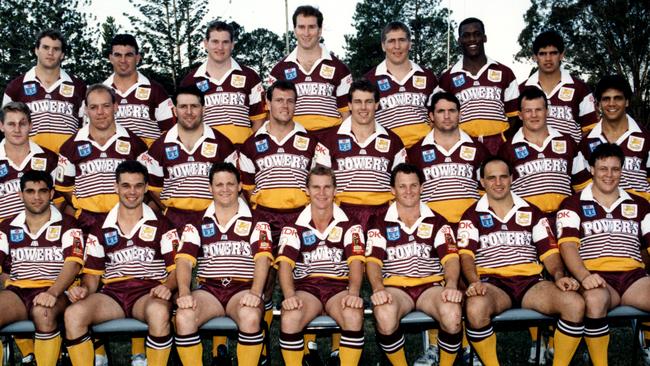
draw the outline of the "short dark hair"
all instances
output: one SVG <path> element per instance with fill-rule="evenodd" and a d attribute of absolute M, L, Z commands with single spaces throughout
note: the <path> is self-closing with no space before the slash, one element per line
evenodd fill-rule
<path fill-rule="evenodd" d="M 632 91 L 630 86 L 628 80 L 621 75 L 615 74 L 617 75 L 608 75 L 601 78 L 596 87 L 594 91 L 594 95 L 597 101 L 599 101 L 606 90 L 610 89 L 614 89 L 619 91 L 623 93 L 626 100 L 630 100 L 632 96 Z"/>
<path fill-rule="evenodd" d="M 565 49 L 564 41 L 561 35 L 555 31 L 551 30 L 548 30 L 541 33 L 537 36 L 533 42 L 533 53 L 537 54 L 541 48 L 552 46 L 556 47 L 558 49 L 559 53 L 563 53 Z"/>
<path fill-rule="evenodd" d="M 116 99 L 115 92 L 112 88 L 104 84 L 100 83 L 96 83 L 89 86 L 86 91 L 85 100 L 87 106 L 88 104 L 88 96 L 93 92 L 99 91 L 103 91 L 109 94 L 111 98 L 112 103 L 114 104 L 116 103 Z"/>
<path fill-rule="evenodd" d="M 125 160 L 118 165 L 115 171 L 116 182 L 120 183 L 120 176 L 125 173 L 139 174 L 143 175 L 145 183 L 148 183 L 149 179 L 148 169 L 141 163 L 135 160 Z"/>
<path fill-rule="evenodd" d="M 24 191 L 27 182 L 44 182 L 49 190 L 52 190 L 54 187 L 52 176 L 48 173 L 44 171 L 36 170 L 29 170 L 23 174 L 23 175 L 20 179 L 20 186 L 21 192 Z"/>
<path fill-rule="evenodd" d="M 317 165 L 309 171 L 305 181 L 307 188 L 309 185 L 311 177 L 315 175 L 318 176 L 329 176 L 331 179 L 333 184 L 336 188 L 337 183 L 336 182 L 336 177 L 334 172 L 331 168 L 320 165 Z"/>
<path fill-rule="evenodd" d="M 217 162 L 212 165 L 208 175 L 210 184 L 211 184 L 215 174 L 221 172 L 227 172 L 232 173 L 236 177 L 237 183 L 240 183 L 241 181 L 240 171 L 231 163 L 227 162 Z"/>
<path fill-rule="evenodd" d="M 47 29 L 42 31 L 37 35 L 35 43 L 35 48 L 40 48 L 41 40 L 46 37 L 55 40 L 59 40 L 61 43 L 62 52 L 65 54 L 67 51 L 67 44 L 65 39 L 62 34 L 58 31 L 53 29 Z"/>
<path fill-rule="evenodd" d="M 436 104 L 441 100 L 445 100 L 451 102 L 455 104 L 458 111 L 460 112 L 461 104 L 457 97 L 453 93 L 447 92 L 441 92 L 433 95 L 431 98 L 430 104 L 428 106 L 428 111 L 434 114 Z"/>
<path fill-rule="evenodd" d="M 28 106 L 24 103 L 19 101 L 13 101 L 8 103 L 1 108 L 0 117 L 0 122 L 4 123 L 5 117 L 8 112 L 14 112 L 23 113 L 26 117 L 29 123 L 32 123 L 31 115 L 31 111 Z"/>
<path fill-rule="evenodd" d="M 470 17 L 465 19 L 459 24 L 458 29 L 459 36 L 462 36 L 461 31 L 463 26 L 468 25 L 466 24 L 478 23 L 480 27 L 483 34 L 485 33 L 485 28 L 484 23 L 479 19 L 474 17 Z"/>
<path fill-rule="evenodd" d="M 407 163 L 401 163 L 395 166 L 391 172 L 390 181 L 390 186 L 394 188 L 395 186 L 396 177 L 398 173 L 409 174 L 416 174 L 418 178 L 419 183 L 422 184 L 425 182 L 425 177 L 421 169 L 415 165 Z"/>
<path fill-rule="evenodd" d="M 292 20 L 294 28 L 296 27 L 298 14 L 304 17 L 309 17 L 311 16 L 316 17 L 318 28 L 322 28 L 323 19 L 323 15 L 321 11 L 317 8 L 309 5 L 304 5 L 296 8 L 292 16 Z"/>
<path fill-rule="evenodd" d="M 174 95 L 174 102 L 175 106 L 177 104 L 178 96 L 182 94 L 188 94 L 193 95 L 199 98 L 200 102 L 200 103 L 203 107 L 205 104 L 205 98 L 204 93 L 194 84 L 190 84 L 192 85 L 182 86 L 178 87 L 177 91 Z"/>
<path fill-rule="evenodd" d="M 480 167 L 480 178 L 485 178 L 485 168 L 489 163 L 496 162 L 500 162 L 504 163 L 507 167 L 509 176 L 510 175 L 512 175 L 512 167 L 510 163 L 500 156 L 492 155 L 484 159 Z"/>
<path fill-rule="evenodd" d="M 610 157 L 615 157 L 619 159 L 621 167 L 623 166 L 625 158 L 624 154 L 620 146 L 616 144 L 612 143 L 600 143 L 594 150 L 590 155 L 588 162 L 590 167 L 594 167 L 596 161 Z"/>
<path fill-rule="evenodd" d="M 381 37 L 381 43 L 384 43 L 386 41 L 386 37 L 389 32 L 393 31 L 400 30 L 405 32 L 408 40 L 410 41 L 411 37 L 411 33 L 409 28 L 405 23 L 398 21 L 393 21 L 384 26 L 383 30 L 382 28 Z"/>
<path fill-rule="evenodd" d="M 109 51 L 112 53 L 113 46 L 130 46 L 134 48 L 136 54 L 139 54 L 139 47 L 137 42 L 134 36 L 130 34 L 117 34 L 111 39 L 110 47 Z"/>
<path fill-rule="evenodd" d="M 266 99 L 269 101 L 273 100 L 272 99 L 273 93 L 275 89 L 277 89 L 287 91 L 293 91 L 296 98 L 297 100 L 298 95 L 297 90 L 294 83 L 290 81 L 284 80 L 277 80 L 267 89 L 266 94 Z"/>
<path fill-rule="evenodd" d="M 235 33 L 232 25 L 223 21 L 218 20 L 214 20 L 208 24 L 205 35 L 205 40 L 209 40 L 211 32 L 216 31 L 225 31 L 229 33 L 231 43 L 234 42 Z"/>
<path fill-rule="evenodd" d="M 380 93 L 378 89 L 375 84 L 364 78 L 353 81 L 350 87 L 348 95 L 348 101 L 352 102 L 353 92 L 356 91 L 361 91 L 373 93 L 374 99 L 375 102 L 379 102 L 380 98 Z"/>
<path fill-rule="evenodd" d="M 523 89 L 520 94 L 518 98 L 518 110 L 522 112 L 522 104 L 524 99 L 526 100 L 543 99 L 544 101 L 545 108 L 548 108 L 548 101 L 545 93 L 540 88 L 533 86 L 528 86 Z"/>

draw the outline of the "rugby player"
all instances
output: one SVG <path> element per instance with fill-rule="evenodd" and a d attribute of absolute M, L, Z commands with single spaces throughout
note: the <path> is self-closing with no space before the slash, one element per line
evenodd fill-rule
<path fill-rule="evenodd" d="M 491 154 L 495 154 L 504 140 L 503 133 L 509 129 L 509 125 L 517 114 L 517 98 L 519 94 L 517 81 L 510 68 L 486 56 L 484 48 L 487 39 L 483 22 L 476 18 L 468 18 L 459 23 L 459 37 L 458 42 L 462 52 L 462 58 L 454 65 L 440 76 L 439 84 L 434 92 L 447 91 L 455 94 L 461 103 L 460 125 L 463 130 L 483 143 Z"/>
<path fill-rule="evenodd" d="M 285 364 L 292 366 L 301 366 L 304 353 L 304 342 L 302 333 L 306 325 L 318 315 L 325 313 L 334 319 L 341 329 L 340 351 L 339 356 L 341 365 L 358 365 L 364 344 L 363 321 L 363 301 L 360 295 L 360 288 L 363 276 L 364 254 L 364 234 L 361 226 L 346 216 L 342 210 L 334 204 L 336 181 L 333 171 L 327 167 L 318 166 L 311 170 L 306 180 L 307 191 L 310 198 L 310 205 L 303 210 L 295 223 L 283 228 L 277 260 L 280 284 L 284 298 L 282 305 L 280 337 L 280 346 Z"/>
<path fill-rule="evenodd" d="M 491 325 L 491 317 L 513 307 L 532 309 L 544 314 L 559 315 L 554 334 L 555 350 L 553 365 L 568 365 L 581 339 L 584 327 L 582 322 L 585 302 L 576 290 L 580 287 L 578 281 L 566 275 L 552 229 L 548 221 L 537 208 L 529 204 L 511 191 L 512 171 L 508 163 L 500 157 L 489 157 L 481 165 L 481 183 L 486 193 L 478 202 L 467 210 L 459 223 L 458 234 L 458 243 L 463 273 L 468 282 L 466 306 L 467 336 L 484 365 L 490 366 L 499 364 L 496 352 L 496 338 Z M 544 280 L 540 273 L 545 268 L 554 281 Z"/>
<path fill-rule="evenodd" d="M 371 297 L 379 345 L 393 365 L 407 365 L 404 349 L 405 339 L 400 327 L 400 319 L 413 310 L 422 311 L 436 319 L 441 326 L 437 340 L 441 355 L 440 362 L 441 366 L 453 365 L 462 340 L 461 309 L 462 292 L 458 290 L 460 267 L 458 252 L 453 231 L 444 218 L 433 213 L 429 207 L 420 200 L 424 176 L 418 167 L 408 164 L 400 164 L 391 171 L 391 188 L 395 198 L 384 217 L 376 221 L 368 232 L 366 269 L 373 292 Z"/>
<path fill-rule="evenodd" d="M 208 54 L 207 60 L 197 68 L 191 71 L 181 82 L 181 86 L 195 85 L 205 96 L 205 106 L 203 119 L 206 124 L 224 134 L 235 145 L 241 144 L 255 131 L 260 127 L 265 117 L 263 94 L 264 90 L 259 76 L 254 70 L 238 63 L 232 56 L 234 45 L 234 30 L 231 25 L 221 21 L 214 21 L 208 24 L 203 44 Z"/>
<path fill-rule="evenodd" d="M 12 80 L 5 88 L 2 105 L 15 101 L 19 101 L 27 104 L 32 112 L 33 125 L 30 134 L 34 142 L 58 154 L 62 144 L 79 129 L 83 117 L 82 106 L 86 91 L 86 87 L 82 81 L 71 75 L 61 68 L 61 63 L 67 50 L 67 44 L 61 33 L 55 30 L 49 29 L 37 34 L 34 51 L 37 60 L 36 65 L 24 74 Z"/>
<path fill-rule="evenodd" d="M 427 103 L 434 89 L 438 83 L 436 76 L 429 70 L 422 67 L 408 58 L 411 47 L 411 33 L 407 25 L 401 22 L 394 21 L 387 24 L 381 32 L 381 43 L 385 56 L 385 60 L 365 74 L 365 78 L 376 84 L 381 96 L 376 116 L 378 123 L 396 133 L 402 140 L 407 149 L 424 137 L 431 129 L 427 113 Z"/>
<path fill-rule="evenodd" d="M 20 190 L 18 194 L 25 208 L 12 220 L 6 220 L 0 224 L 0 263 L 11 262 L 9 277 L 4 290 L 0 290 L 0 302 L 4 308 L 0 315 L 0 327 L 21 320 L 33 320 L 36 329 L 34 351 L 37 365 L 52 366 L 56 365 L 59 357 L 62 339 L 60 334 L 58 320 L 69 303 L 64 293 L 73 282 L 83 263 L 84 253 L 82 231 L 77 228 L 73 219 L 60 213 L 55 207 L 50 205 L 54 192 L 52 176 L 47 172 L 40 170 L 27 170 L 20 179 Z"/>
<path fill-rule="evenodd" d="M 67 308 L 65 314 L 66 344 L 73 365 L 93 365 L 94 355 L 93 343 L 88 332 L 91 325 L 114 319 L 132 317 L 147 323 L 146 356 L 148 365 L 167 365 L 172 339 L 170 322 L 171 296 L 176 287 L 174 252 L 179 243 L 177 231 L 164 217 L 156 213 L 143 202 L 147 189 L 148 174 L 146 168 L 137 161 L 129 160 L 121 163 L 116 167 L 114 188 L 120 200 L 110 211 L 105 220 L 96 224 L 88 235 L 86 243 L 86 260 L 81 284 L 68 290 L 68 297 L 73 304 Z M 104 286 L 98 291 L 100 278 Z"/>
<path fill-rule="evenodd" d="M 614 143 L 600 143 L 590 155 L 589 164 L 593 178 L 591 183 L 582 191 L 565 200 L 557 214 L 557 226 L 561 254 L 567 267 L 581 285 L 581 291 L 586 304 L 584 324 L 584 334 L 593 366 L 608 365 L 607 353 L 609 340 L 609 328 L 606 316 L 609 310 L 619 305 L 628 305 L 650 312 L 650 279 L 644 268 L 644 262 L 650 242 L 650 207 L 646 199 L 627 193 L 621 186 L 624 173 L 625 156 L 623 148 Z M 606 108 L 617 100 L 621 103 L 622 95 L 613 94 Z M 604 92 L 603 99 L 607 101 L 610 92 Z M 610 109 L 605 114 L 612 114 Z"/>
<path fill-rule="evenodd" d="M 262 348 L 263 334 L 261 324 L 264 306 L 264 287 L 268 271 L 273 259 L 270 227 L 267 223 L 258 221 L 253 216 L 245 201 L 238 196 L 242 188 L 239 171 L 230 163 L 215 163 L 209 171 L 209 188 L 214 200 L 205 212 L 201 222 L 185 226 L 180 248 L 176 257 L 178 288 L 177 311 L 175 316 L 176 344 L 183 365 L 202 365 L 202 347 L 198 328 L 213 317 L 228 316 L 236 322 L 239 330 L 237 349 L 238 365 L 257 366 Z M 191 292 L 192 269 L 196 265 L 199 287 Z"/>

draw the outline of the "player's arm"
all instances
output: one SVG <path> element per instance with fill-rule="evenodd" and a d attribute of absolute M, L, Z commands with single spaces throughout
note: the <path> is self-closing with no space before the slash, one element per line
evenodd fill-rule
<path fill-rule="evenodd" d="M 558 288 L 564 291 L 574 291 L 579 288 L 579 284 L 575 279 L 571 278 L 566 275 L 565 268 L 561 257 L 559 253 L 554 253 L 546 257 L 543 261 L 544 265 L 549 274 L 553 277 L 555 283 Z"/>
<path fill-rule="evenodd" d="M 264 290 L 269 270 L 271 266 L 273 258 L 272 252 L 271 233 L 270 225 L 265 222 L 257 222 L 250 238 L 251 244 L 253 251 L 254 267 L 253 282 L 250 291 L 240 298 L 240 305 L 244 306 L 257 307 L 261 305 L 264 301 Z"/>
<path fill-rule="evenodd" d="M 192 269 L 193 263 L 187 258 L 176 256 L 176 277 L 178 289 L 178 299 L 176 300 L 178 307 L 182 309 L 189 308 L 196 309 L 196 302 L 191 295 L 191 289 Z"/>
<path fill-rule="evenodd" d="M 282 261 L 279 264 L 278 275 L 281 289 L 284 297 L 284 301 L 282 303 L 282 308 L 285 310 L 298 310 L 302 308 L 302 302 L 296 295 L 293 278 L 293 269 L 290 263 Z"/>
<path fill-rule="evenodd" d="M 50 308 L 54 306 L 57 300 L 73 282 L 81 269 L 81 264 L 75 261 L 66 261 L 64 264 L 62 269 L 54 283 L 47 291 L 41 293 L 34 298 L 34 304 Z"/>
<path fill-rule="evenodd" d="M 96 292 L 98 288 L 100 279 L 100 275 L 89 273 L 84 273 L 82 277 L 81 282 L 79 286 L 75 286 L 69 289 L 67 293 L 68 299 L 73 303 L 85 299 L 89 295 Z"/>
<path fill-rule="evenodd" d="M 593 274 L 588 270 L 586 268 L 578 252 L 579 244 L 574 241 L 566 241 L 560 244 L 560 250 L 561 256 L 566 266 L 576 279 L 580 282 L 581 286 L 587 290 L 599 287 L 605 287 L 606 285 L 605 281 L 597 274 Z"/>
<path fill-rule="evenodd" d="M 371 301 L 374 306 L 378 306 L 388 303 L 392 303 L 392 297 L 390 293 L 386 291 L 383 282 L 382 267 L 385 256 L 386 240 L 379 229 L 370 229 L 367 234 L 366 261 L 366 274 L 372 290 Z"/>

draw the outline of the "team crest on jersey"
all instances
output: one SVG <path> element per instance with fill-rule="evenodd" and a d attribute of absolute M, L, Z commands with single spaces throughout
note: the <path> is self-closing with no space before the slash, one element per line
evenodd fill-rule
<path fill-rule="evenodd" d="M 217 148 L 217 144 L 206 142 L 205 141 L 202 145 L 201 154 L 202 155 L 207 158 L 213 158 L 216 156 Z"/>
<path fill-rule="evenodd" d="M 574 88 L 565 87 L 561 87 L 558 94 L 558 98 L 563 101 L 571 101 L 573 98 L 575 90 Z"/>
<path fill-rule="evenodd" d="M 216 233 L 215 227 L 214 223 L 208 223 L 206 224 L 202 224 L 201 227 L 203 237 L 211 237 L 215 235 Z"/>
<path fill-rule="evenodd" d="M 391 88 L 390 81 L 386 78 L 385 78 L 377 81 L 378 87 L 380 91 L 386 91 L 390 89 Z"/>
<path fill-rule="evenodd" d="M 175 145 L 171 146 L 165 147 L 165 153 L 168 160 L 174 160 L 178 158 L 179 156 L 179 150 L 177 145 Z"/>
<path fill-rule="evenodd" d="M 32 96 L 36 94 L 37 92 L 37 87 L 35 83 L 30 83 L 28 84 L 24 84 L 23 86 L 24 94 L 27 96 Z"/>
<path fill-rule="evenodd" d="M 643 148 L 644 142 L 644 138 L 634 136 L 630 136 L 628 140 L 627 147 L 632 151 L 638 152 L 642 150 Z"/>
<path fill-rule="evenodd" d="M 32 170 L 44 171 L 46 168 L 46 164 L 47 160 L 43 158 L 37 158 L 35 157 L 31 159 L 30 165 Z"/>
<path fill-rule="evenodd" d="M 413 87 L 414 87 L 418 89 L 423 89 L 426 87 L 427 77 L 425 76 L 413 76 Z"/>
<path fill-rule="evenodd" d="M 196 83 L 197 88 L 200 90 L 200 91 L 205 93 L 209 88 L 209 83 L 207 80 L 203 80 Z"/>
<path fill-rule="evenodd" d="M 302 237 L 304 245 L 306 246 L 310 246 L 315 244 L 316 242 L 316 238 L 315 234 L 311 231 L 306 231 L 302 233 Z"/>
<path fill-rule="evenodd" d="M 529 212 L 522 211 L 518 211 L 516 212 L 515 221 L 516 223 L 521 226 L 528 226 L 531 224 L 532 218 L 532 214 Z"/>
<path fill-rule="evenodd" d="M 256 150 L 258 153 L 262 153 L 268 150 L 269 148 L 268 141 L 267 139 L 263 139 L 255 142 Z"/>
<path fill-rule="evenodd" d="M 521 147 L 516 147 L 514 150 L 515 154 L 518 159 L 522 159 L 526 158 L 529 154 L 529 152 L 526 146 L 519 146 Z"/>
<path fill-rule="evenodd" d="M 481 225 L 485 228 L 489 228 L 494 226 L 493 218 L 492 215 L 489 214 L 479 215 Z"/>
<path fill-rule="evenodd" d="M 460 157 L 465 160 L 469 161 L 473 161 L 475 157 L 476 152 L 476 148 L 467 146 L 462 146 L 460 152 Z"/>
<path fill-rule="evenodd" d="M 350 138 L 340 138 L 342 139 L 338 139 L 338 143 L 339 151 L 343 152 L 350 151 L 352 147 L 351 140 Z"/>
<path fill-rule="evenodd" d="M 71 97 L 73 96 L 75 87 L 72 85 L 65 84 L 61 84 L 61 85 L 59 88 L 59 93 L 63 96 L 67 98 Z"/>
<path fill-rule="evenodd" d="M 251 223 L 249 221 L 241 220 L 238 219 L 235 223 L 234 231 L 236 235 L 243 236 L 248 236 L 250 232 L 251 227 Z"/>
<path fill-rule="evenodd" d="M 622 204 L 621 207 L 621 213 L 623 217 L 630 219 L 636 218 L 637 216 L 637 205 L 635 204 Z"/>
<path fill-rule="evenodd" d="M 130 153 L 131 146 L 130 142 L 117 139 L 115 149 L 119 154 L 126 155 Z"/>
<path fill-rule="evenodd" d="M 78 153 L 80 157 L 85 157 L 90 155 L 92 151 L 91 145 L 88 143 L 85 144 L 77 146 Z"/>
<path fill-rule="evenodd" d="M 292 80 L 297 78 L 297 71 L 295 67 L 287 69 L 284 70 L 284 72 L 286 81 L 287 80 Z"/>
<path fill-rule="evenodd" d="M 104 238 L 107 246 L 113 246 L 117 244 L 119 240 L 118 233 L 116 230 L 112 230 L 114 231 L 105 232 L 104 234 Z"/>
<path fill-rule="evenodd" d="M 232 87 L 237 88 L 242 88 L 245 86 L 246 80 L 246 76 L 242 75 L 233 74 L 231 77 L 230 83 Z"/>
<path fill-rule="evenodd" d="M 0 164 L 0 177 L 4 177 L 5 176 L 9 173 L 7 165 L 3 163 L 4 164 Z"/>
<path fill-rule="evenodd" d="M 431 224 L 425 223 L 421 223 L 418 227 L 418 229 L 416 235 L 421 238 L 423 239 L 427 239 L 431 238 L 433 230 L 433 225 Z"/>
<path fill-rule="evenodd" d="M 452 78 L 453 85 L 458 88 L 465 84 L 466 80 L 465 81 L 465 76 L 463 73 Z"/>
<path fill-rule="evenodd" d="M 342 236 L 342 228 L 339 226 L 334 226 L 336 227 L 332 228 L 328 236 L 327 240 L 330 242 L 335 243 L 340 241 Z"/>
<path fill-rule="evenodd" d="M 322 63 L 319 73 L 320 76 L 326 79 L 332 79 L 334 75 L 335 71 L 335 67 L 323 64 Z"/>
<path fill-rule="evenodd" d="M 50 241 L 56 241 L 60 239 L 61 231 L 61 226 L 57 225 L 56 226 L 52 226 L 48 227 L 46 234 L 46 239 Z"/>
<path fill-rule="evenodd" d="M 16 229 L 11 229 L 10 232 L 10 240 L 13 242 L 20 242 L 24 240 L 24 230 L 20 228 Z"/>
<path fill-rule="evenodd" d="M 596 148 L 598 146 L 601 144 L 601 141 L 599 140 L 591 142 L 590 141 L 589 146 L 590 152 L 593 152 Z"/>
<path fill-rule="evenodd" d="M 385 138 L 377 137 L 375 141 L 375 149 L 380 152 L 385 153 L 389 152 L 390 146 L 390 140 Z"/>
<path fill-rule="evenodd" d="M 301 151 L 306 151 L 308 147 L 309 143 L 309 138 L 297 135 L 295 135 L 293 143 L 293 147 Z"/>
<path fill-rule="evenodd" d="M 387 227 L 386 230 L 386 236 L 388 240 L 392 241 L 396 241 L 400 239 L 401 235 L 400 227 L 398 226 L 393 226 L 391 227 Z"/>
<path fill-rule="evenodd" d="M 434 161 L 436 158 L 436 154 L 434 149 L 429 149 L 431 150 L 423 150 L 422 153 L 422 157 L 424 162 L 428 163 Z"/>
<path fill-rule="evenodd" d="M 554 153 L 561 154 L 565 154 L 567 149 L 567 146 L 566 141 L 559 141 L 553 140 L 552 143 L 552 150 Z"/>
<path fill-rule="evenodd" d="M 151 88 L 145 87 L 138 87 L 136 90 L 135 96 L 138 100 L 142 100 L 144 101 L 149 99 L 150 97 L 151 92 Z"/>
<path fill-rule="evenodd" d="M 596 216 L 596 212 L 595 208 L 593 204 L 588 204 L 590 205 L 582 205 L 582 207 L 583 213 L 585 217 L 594 217 Z"/>
<path fill-rule="evenodd" d="M 154 240 L 157 229 L 156 227 L 143 224 L 140 229 L 139 232 L 139 238 L 145 241 L 152 241 Z"/>
<path fill-rule="evenodd" d="M 494 70 L 490 69 L 488 71 L 488 80 L 492 82 L 500 82 L 502 79 L 502 72 L 498 70 Z"/>

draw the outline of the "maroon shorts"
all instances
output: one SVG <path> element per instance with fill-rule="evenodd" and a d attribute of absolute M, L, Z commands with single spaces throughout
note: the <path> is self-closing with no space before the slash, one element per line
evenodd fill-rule
<path fill-rule="evenodd" d="M 23 288 L 15 286 L 6 286 L 6 290 L 10 291 L 14 293 L 19 297 L 26 307 L 28 316 L 30 316 L 33 305 L 34 307 L 33 301 L 36 296 L 41 293 L 47 291 L 50 287 L 28 288 Z"/>
<path fill-rule="evenodd" d="M 482 142 L 491 155 L 497 155 L 498 150 L 505 140 L 503 134 L 499 134 L 479 137 L 479 141 Z"/>
<path fill-rule="evenodd" d="M 339 280 L 323 277 L 308 277 L 306 278 L 295 281 L 295 290 L 308 292 L 318 298 L 324 306 L 334 296 L 340 292 L 346 290 L 348 284 L 348 280 Z"/>
<path fill-rule="evenodd" d="M 645 270 L 646 269 L 638 268 L 628 271 L 592 271 L 592 273 L 597 273 L 621 296 L 625 293 L 630 286 L 640 279 L 648 276 Z"/>
<path fill-rule="evenodd" d="M 428 283 L 420 285 L 407 287 L 395 286 L 389 286 L 403 291 L 413 300 L 414 304 L 416 304 L 419 298 L 423 293 L 429 289 L 434 287 L 441 286 L 441 282 L 431 282 L 433 283 Z"/>
<path fill-rule="evenodd" d="M 82 230 L 84 234 L 88 234 L 94 227 L 101 227 L 105 220 L 108 213 L 99 213 L 83 210 L 82 209 L 77 219 L 77 223 L 78 227 Z"/>
<path fill-rule="evenodd" d="M 202 282 L 198 288 L 199 290 L 203 290 L 209 293 L 216 298 L 225 309 L 228 303 L 233 296 L 241 291 L 248 290 L 252 287 L 252 281 L 242 281 L 222 279 L 210 279 Z"/>
<path fill-rule="evenodd" d="M 274 244 L 273 247 L 277 248 L 282 227 L 295 225 L 296 220 L 304 208 L 302 207 L 295 209 L 290 209 L 284 210 L 268 208 L 263 206 L 258 205 L 255 210 L 256 218 L 260 221 L 266 222 L 270 225 L 272 238 Z"/>
<path fill-rule="evenodd" d="M 123 310 L 127 318 L 132 317 L 132 310 L 135 303 L 143 296 L 148 295 L 151 289 L 161 284 L 159 281 L 151 280 L 131 279 L 122 281 L 110 283 L 103 286 L 100 292 L 114 299 Z"/>
<path fill-rule="evenodd" d="M 482 277 L 481 281 L 491 284 L 504 291 L 511 298 L 513 307 L 521 307 L 521 302 L 527 291 L 536 284 L 543 280 L 543 278 L 540 274 L 535 276 L 514 276 L 510 277 L 492 276 L 486 276 Z"/>
<path fill-rule="evenodd" d="M 168 207 L 165 211 L 165 217 L 167 217 L 179 234 L 182 235 L 186 224 L 192 224 L 196 227 L 199 227 L 203 217 L 204 211 L 183 210 L 171 207 Z"/>
<path fill-rule="evenodd" d="M 374 222 L 383 221 L 385 215 L 388 208 L 388 204 L 378 205 L 379 206 L 359 205 L 355 205 L 351 204 L 341 203 L 340 207 L 345 213 L 349 218 L 354 218 L 362 227 L 365 233 L 369 229 L 368 224 L 370 222 Z"/>

